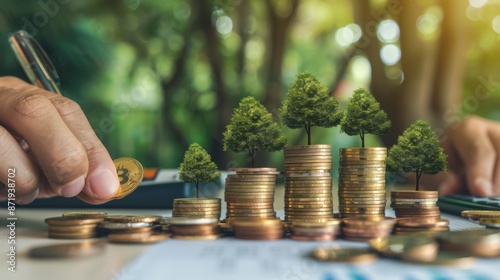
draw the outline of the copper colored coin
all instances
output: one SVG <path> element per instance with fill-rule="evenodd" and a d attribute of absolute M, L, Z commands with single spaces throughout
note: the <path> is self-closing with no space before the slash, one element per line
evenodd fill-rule
<path fill-rule="evenodd" d="M 104 220 L 102 219 L 104 218 L 82 218 L 75 216 L 68 216 L 66 217 L 57 217 L 47 218 L 46 217 L 45 222 L 50 225 L 69 226 L 85 225 L 92 224 L 96 224 Z"/>
<path fill-rule="evenodd" d="M 48 236 L 49 238 L 58 239 L 86 239 L 96 237 L 98 236 L 98 233 L 94 231 L 90 231 L 92 232 L 82 232 L 84 233 L 76 232 L 48 232 Z"/>
<path fill-rule="evenodd" d="M 408 218 L 404 218 L 400 219 L 397 219 L 397 225 L 401 227 L 413 227 L 420 228 L 439 227 L 446 227 L 449 225 L 449 221 L 444 219 L 436 219 L 420 220 Z"/>
<path fill-rule="evenodd" d="M 218 239 L 224 235 L 222 234 L 213 234 L 211 235 L 194 235 L 190 236 L 186 235 L 172 235 L 173 240 L 174 239 L 183 240 L 192 240 L 190 241 L 197 240 L 214 240 Z"/>
<path fill-rule="evenodd" d="M 312 252 L 312 256 L 317 260 L 322 261 L 344 262 L 361 263 L 370 263 L 376 260 L 377 258 L 375 254 L 366 249 L 352 248 L 327 248 L 321 247 L 316 249 Z"/>
<path fill-rule="evenodd" d="M 98 211 L 75 211 L 71 212 L 66 212 L 62 214 L 62 217 L 68 217 L 87 218 L 104 218 L 108 215 L 106 212 Z"/>

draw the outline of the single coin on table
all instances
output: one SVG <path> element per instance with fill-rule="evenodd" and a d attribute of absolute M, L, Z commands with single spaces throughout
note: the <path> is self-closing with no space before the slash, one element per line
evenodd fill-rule
<path fill-rule="evenodd" d="M 312 256 L 317 260 L 322 261 L 342 262 L 361 263 L 371 263 L 377 259 L 376 255 L 367 249 L 355 248 L 331 248 L 319 247 L 312 252 Z"/>
<path fill-rule="evenodd" d="M 124 157 L 113 160 L 116 170 L 119 181 L 120 186 L 117 192 L 112 199 L 121 199 L 135 191 L 143 179 L 144 173 L 144 169 L 140 162 L 135 159 L 126 157 Z M 82 191 L 77 197 L 85 201 L 94 199 L 83 192 Z"/>

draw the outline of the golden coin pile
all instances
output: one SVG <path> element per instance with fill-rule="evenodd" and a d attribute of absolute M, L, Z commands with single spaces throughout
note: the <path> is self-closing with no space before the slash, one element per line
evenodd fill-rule
<path fill-rule="evenodd" d="M 440 211 L 437 205 L 438 195 L 438 191 L 393 191 L 391 194 L 391 207 L 394 209 L 396 218 L 412 218 L 418 220 L 424 220 L 431 221 L 440 219 Z"/>
<path fill-rule="evenodd" d="M 172 235 L 172 238 L 176 239 L 191 240 L 213 240 L 217 239 L 222 236 L 219 230 L 219 220 L 215 218 L 195 218 L 175 217 L 170 219 L 166 219 L 165 223 L 169 223 L 169 230 Z"/>
<path fill-rule="evenodd" d="M 229 174 L 226 179 L 225 192 L 225 200 L 227 203 L 226 219 L 239 218 L 275 218 L 276 214 L 274 207 L 274 197 L 276 177 L 280 173 L 274 168 L 234 168 L 230 171 L 235 171 L 237 174 Z"/>
<path fill-rule="evenodd" d="M 301 221 L 297 220 L 292 222 L 290 227 L 291 233 L 291 238 L 295 240 L 306 241 L 327 241 L 335 239 L 340 233 L 340 228 L 341 220 L 336 219 L 332 219 L 324 222 L 313 222 Z"/>
<path fill-rule="evenodd" d="M 173 209 L 172 216 L 175 217 L 200 218 L 214 218 L 218 220 L 220 219 L 221 209 L 221 198 L 176 198 L 173 202 Z"/>
<path fill-rule="evenodd" d="M 482 225 L 486 227 L 486 228 L 495 229 L 500 229 L 500 218 L 481 218 L 480 221 L 480 225 Z"/>
<path fill-rule="evenodd" d="M 331 145 L 310 145 L 308 146 L 299 146 L 285 147 L 284 151 L 285 163 L 285 196 L 284 201 L 285 209 L 285 220 L 288 222 L 299 220 L 304 220 L 312 222 L 323 222 L 333 218 L 332 183 L 332 179 L 330 174 L 332 163 L 332 150 Z"/>
<path fill-rule="evenodd" d="M 454 252 L 465 253 L 478 257 L 491 258 L 496 258 L 500 257 L 500 231 L 493 229 L 473 229 L 475 230 L 455 231 L 451 231 L 438 234 L 436 237 L 442 250 Z"/>
<path fill-rule="evenodd" d="M 392 218 L 378 217 L 351 217 L 349 218 L 342 218 L 343 224 L 342 231 L 344 240 L 357 241 L 366 241 L 370 239 L 377 238 L 382 238 L 386 237 L 390 235 L 397 220 Z"/>
<path fill-rule="evenodd" d="M 168 234 L 161 232 L 161 228 L 159 225 L 161 218 L 160 216 L 139 216 L 117 215 L 113 215 L 111 216 L 107 216 L 99 225 L 100 228 L 106 231 L 108 240 L 109 242 L 122 243 L 155 243 L 164 240 L 168 238 Z"/>
<path fill-rule="evenodd" d="M 98 224 L 108 215 L 104 212 L 67 212 L 61 217 L 54 217 L 45 219 L 45 221 L 48 225 L 48 238 L 65 239 L 83 239 L 96 237 L 100 235 L 98 228 Z"/>
<path fill-rule="evenodd" d="M 280 239 L 284 237 L 284 226 L 279 218 L 269 219 L 243 219 L 233 219 L 230 224 L 234 231 L 235 237 L 239 239 L 254 240 L 273 240 Z"/>
<path fill-rule="evenodd" d="M 339 174 L 339 188 L 338 192 L 339 200 L 339 210 L 342 217 L 372 216 L 374 217 L 381 216 L 385 216 L 386 197 L 385 184 L 385 174 L 386 166 L 385 161 L 387 154 L 387 149 L 384 147 L 376 147 L 374 148 L 346 148 L 340 149 Z"/>
<path fill-rule="evenodd" d="M 449 231 L 449 221 L 445 219 L 426 219 L 422 220 L 411 218 L 398 218 L 395 226 L 394 227 L 394 234 L 399 235 L 418 233 L 432 236 L 440 232 Z"/>

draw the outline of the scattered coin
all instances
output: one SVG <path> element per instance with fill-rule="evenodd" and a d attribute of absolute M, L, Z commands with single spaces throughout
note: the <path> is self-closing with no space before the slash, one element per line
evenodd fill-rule
<path fill-rule="evenodd" d="M 332 248 L 320 247 L 315 249 L 312 253 L 312 257 L 319 261 L 345 262 L 356 263 L 371 263 L 377 259 L 377 255 L 367 249 L 355 248 Z"/>
<path fill-rule="evenodd" d="M 465 253 L 473 256 L 491 258 L 500 257 L 500 231 L 493 229 L 473 229 L 475 230 L 453 231 L 439 233 L 436 238 L 439 242 L 442 249 L 446 251 Z"/>
<path fill-rule="evenodd" d="M 385 257 L 394 258 L 410 261 L 414 261 L 425 262 L 432 261 L 436 258 L 438 251 L 438 244 L 434 238 L 417 235 L 413 235 L 411 236 L 389 236 L 391 237 L 373 239 L 369 241 L 370 248 Z"/>

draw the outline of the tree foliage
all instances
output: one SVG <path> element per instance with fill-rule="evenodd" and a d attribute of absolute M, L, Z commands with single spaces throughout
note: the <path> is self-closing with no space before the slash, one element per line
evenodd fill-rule
<path fill-rule="evenodd" d="M 180 172 L 180 179 L 187 183 L 195 183 L 196 187 L 196 193 L 197 199 L 199 196 L 199 182 L 213 182 L 217 180 L 220 176 L 220 172 L 216 164 L 212 162 L 210 156 L 205 149 L 203 149 L 198 143 L 194 143 L 189 146 L 188 150 L 184 153 L 184 160 L 181 164 L 179 168 Z"/>
<path fill-rule="evenodd" d="M 238 107 L 234 109 L 231 119 L 230 124 L 226 126 L 226 130 L 223 134 L 224 147 L 224 151 L 231 150 L 234 152 L 248 152 L 251 158 L 253 168 L 255 152 L 260 150 L 270 152 L 281 150 L 285 145 L 287 141 L 280 123 L 273 121 L 273 117 L 262 104 L 253 97 L 246 97 L 241 100 Z"/>
<path fill-rule="evenodd" d="M 307 71 L 298 74 L 294 82 L 290 87 L 287 94 L 287 98 L 282 103 L 280 111 L 284 124 L 290 128 L 305 128 L 308 135 L 308 145 L 311 145 L 311 129 L 313 126 L 326 127 L 330 127 L 338 125 L 341 119 L 341 115 L 338 109 L 338 103 L 329 93 L 328 89 L 313 75 Z"/>
<path fill-rule="evenodd" d="M 397 144 L 390 148 L 386 161 L 388 171 L 399 174 L 407 172 L 415 172 L 416 176 L 416 190 L 419 190 L 419 181 L 420 177 L 423 173 L 428 174 L 435 174 L 441 171 L 446 171 L 446 163 L 447 157 L 439 143 L 437 136 L 432 130 L 430 124 L 422 120 L 418 120 L 408 127 L 398 139 Z"/>
<path fill-rule="evenodd" d="M 379 104 L 372 94 L 365 89 L 360 88 L 355 90 L 353 95 L 349 100 L 348 104 L 341 123 L 341 131 L 349 135 L 359 135 L 362 142 L 362 147 L 364 147 L 365 134 L 369 134 L 382 135 L 388 132 L 391 126 L 391 122 L 388 118 L 387 114 L 381 109 Z"/>

